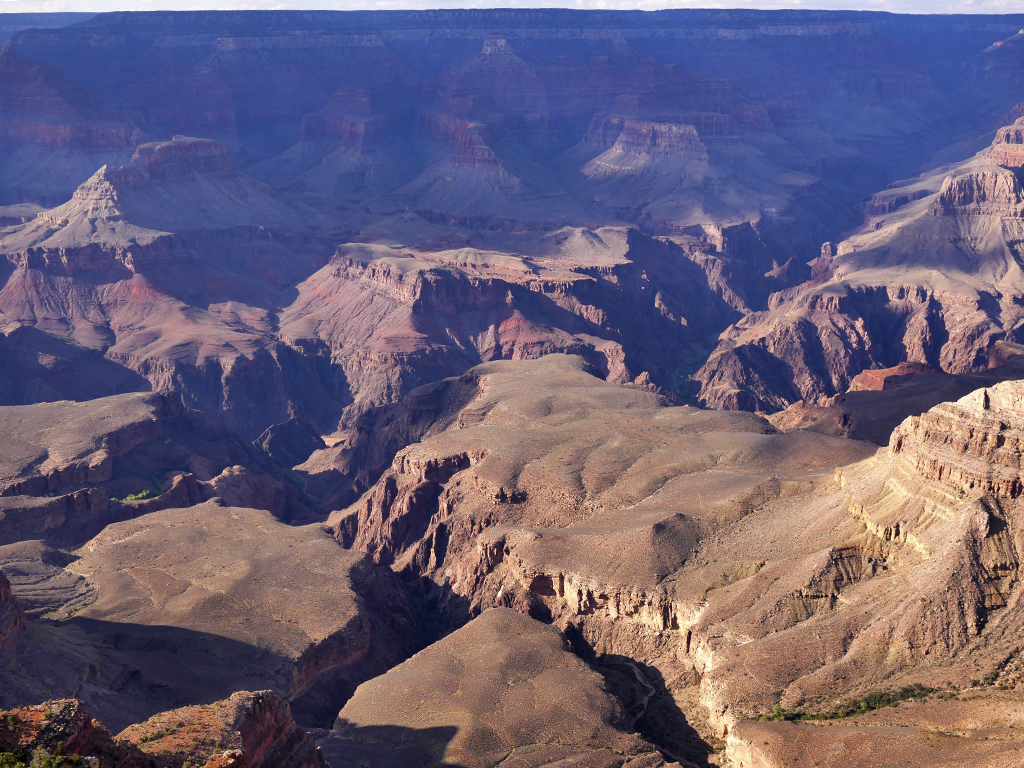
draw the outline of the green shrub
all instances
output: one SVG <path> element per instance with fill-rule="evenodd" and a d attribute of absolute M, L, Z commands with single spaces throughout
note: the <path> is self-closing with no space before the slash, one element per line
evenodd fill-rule
<path fill-rule="evenodd" d="M 775 705 L 771 711 L 758 719 L 763 721 L 828 720 L 859 716 L 878 709 L 894 706 L 902 701 L 926 698 L 938 690 L 915 684 L 895 690 L 872 692 L 842 703 L 833 709 L 819 712 L 807 712 L 801 706 L 788 711 L 779 705 Z"/>
<path fill-rule="evenodd" d="M 152 497 L 156 494 L 151 490 L 145 490 L 135 494 L 131 494 L 123 498 L 113 498 L 112 501 L 124 502 L 128 502 L 144 500 Z"/>
<path fill-rule="evenodd" d="M 0 768 L 27 768 L 24 754 L 20 752 L 0 752 Z"/>

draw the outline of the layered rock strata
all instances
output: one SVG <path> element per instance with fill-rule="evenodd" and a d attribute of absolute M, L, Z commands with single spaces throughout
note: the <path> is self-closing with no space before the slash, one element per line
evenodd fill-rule
<path fill-rule="evenodd" d="M 1017 125 L 999 129 L 992 147 L 966 162 L 929 172 L 884 194 L 888 202 L 869 209 L 866 223 L 841 244 L 826 243 L 812 268 L 811 282 L 773 294 L 766 311 L 751 313 L 723 333 L 716 349 L 695 377 L 701 384 L 701 401 L 711 407 L 775 411 L 801 400 L 815 406 L 845 391 L 863 370 L 889 368 L 899 364 L 926 365 L 952 374 L 980 372 L 996 363 L 998 343 L 1017 343 L 1021 277 L 1017 256 L 1023 199 L 1016 153 L 1022 144 Z"/>

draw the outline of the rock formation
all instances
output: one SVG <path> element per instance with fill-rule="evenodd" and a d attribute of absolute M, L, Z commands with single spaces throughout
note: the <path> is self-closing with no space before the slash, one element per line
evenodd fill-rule
<path fill-rule="evenodd" d="M 20 632 L 25 629 L 25 620 L 24 613 L 12 594 L 10 583 L 4 575 L 0 572 L 0 652 L 14 645 Z"/>
<path fill-rule="evenodd" d="M 131 744 L 162 766 L 177 768 L 185 762 L 200 766 L 242 768 L 327 768 L 325 763 L 311 737 L 294 722 L 287 702 L 272 691 L 241 692 L 214 704 L 188 707 L 161 713 L 140 724 L 131 726 L 117 736 L 118 740 Z"/>
<path fill-rule="evenodd" d="M 41 759 L 51 759 L 55 756 L 69 755 L 86 765 L 110 765 L 119 768 L 143 768 L 149 764 L 144 754 L 131 746 L 113 739 L 109 731 L 93 718 L 87 705 L 75 699 L 59 699 L 36 705 L 0 712 L 4 722 L 0 727 L 0 748 L 9 760 L 19 754 L 28 762 L 41 750 Z M 27 764 L 18 761 L 11 764 L 22 765 Z"/>
<path fill-rule="evenodd" d="M 295 725 L 287 703 L 270 690 L 256 693 L 240 692 L 218 703 L 169 711 L 130 728 L 114 737 L 91 714 L 86 703 L 73 699 L 50 701 L 40 705 L 0 712 L 0 750 L 9 757 L 20 754 L 30 761 L 42 750 L 44 759 L 73 761 L 78 764 L 119 768 L 180 768 L 184 765 L 211 768 L 325 768 L 325 764 L 310 736 Z"/>
<path fill-rule="evenodd" d="M 321 743 L 331 765 L 355 765 L 367 759 L 380 766 L 457 764 L 471 768 L 489 768 L 511 760 L 536 765 L 615 765 L 624 768 L 654 768 L 668 765 L 641 737 L 627 733 L 628 722 L 619 702 L 606 691 L 603 679 L 569 651 L 559 631 L 505 608 L 495 608 L 381 677 L 362 685 L 342 710 L 331 737 Z"/>
<path fill-rule="evenodd" d="M 1021 742 L 1021 477 L 1024 194 L 1024 37 L 1012 17 L 926 17 L 811 11 L 634 11 L 488 10 L 100 14 L 65 26 L 13 17 L 1 23 L 0 158 L 0 705 L 0 749 L 66 751 L 69 762 L 147 767 L 537 766 L 651 768 L 669 764 L 864 768 L 889 756 L 912 765 L 1014 765 Z M 112 740 L 90 717 L 125 733 Z"/>

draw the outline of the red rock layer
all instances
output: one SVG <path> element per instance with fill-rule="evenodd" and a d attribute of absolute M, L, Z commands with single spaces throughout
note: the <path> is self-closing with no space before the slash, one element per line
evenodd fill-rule
<path fill-rule="evenodd" d="M 59 752 L 65 755 L 96 758 L 102 768 L 152 768 L 147 755 L 133 746 L 113 739 L 107 729 L 91 717 L 88 705 L 76 699 L 62 699 L 22 708 L 0 712 L 0 751 L 19 751 L 31 757 L 39 747 L 52 755 Z"/>
<path fill-rule="evenodd" d="M 898 386 L 900 377 L 912 374 L 931 372 L 936 370 L 925 363 L 901 362 L 896 366 L 883 369 L 872 369 L 863 371 L 854 377 L 849 386 L 849 391 L 876 391 L 892 389 Z"/>

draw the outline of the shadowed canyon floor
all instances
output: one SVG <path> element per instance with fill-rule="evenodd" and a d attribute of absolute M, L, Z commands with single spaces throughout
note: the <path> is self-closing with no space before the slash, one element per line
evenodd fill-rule
<path fill-rule="evenodd" d="M 11 14 L 0 20 L 0 701 L 0 764 L 142 768 L 735 768 L 1024 765 L 1023 736 L 1024 273 L 1024 18 L 809 11 L 501 11 Z"/>

